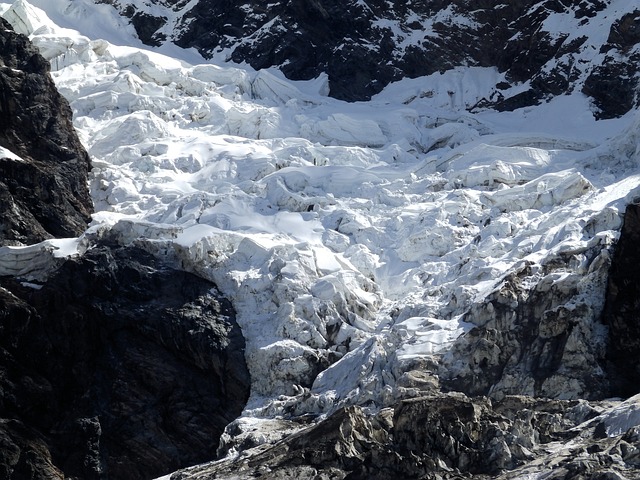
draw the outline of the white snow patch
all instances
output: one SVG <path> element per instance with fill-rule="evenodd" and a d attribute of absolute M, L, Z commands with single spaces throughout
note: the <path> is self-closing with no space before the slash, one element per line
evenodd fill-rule
<path fill-rule="evenodd" d="M 6 148 L 0 146 L 0 159 L 8 159 L 20 162 L 24 162 L 24 159 L 14 153 L 10 150 Z"/>

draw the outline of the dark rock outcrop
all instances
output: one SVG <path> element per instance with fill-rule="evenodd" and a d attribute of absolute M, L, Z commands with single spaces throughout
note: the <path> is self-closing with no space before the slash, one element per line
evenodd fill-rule
<path fill-rule="evenodd" d="M 638 106 L 640 99 L 638 93 L 639 86 L 638 79 L 640 60 L 640 8 L 631 13 L 624 15 L 613 23 L 607 41 L 600 49 L 600 53 L 605 55 L 604 61 L 593 69 L 584 84 L 582 91 L 592 98 L 598 110 L 597 115 L 601 118 L 611 118 L 623 115 L 632 108 Z"/>
<path fill-rule="evenodd" d="M 640 264 L 640 204 L 635 203 L 628 206 L 625 213 L 620 239 L 617 244 L 609 277 L 604 319 L 609 328 L 608 358 L 609 362 L 609 373 L 613 383 L 614 394 L 624 396 L 634 395 L 640 391 L 640 272 L 638 268 Z"/>
<path fill-rule="evenodd" d="M 87 184 L 90 161 L 72 125 L 72 112 L 66 100 L 59 94 L 49 73 L 49 64 L 24 35 L 15 33 L 4 19 L 0 18 L 0 145 L 16 155 L 0 154 L 0 239 L 0 245 L 30 244 L 54 237 L 72 237 L 80 235 L 86 228 L 93 208 Z"/>
<path fill-rule="evenodd" d="M 219 438 L 227 424 L 239 415 L 248 399 L 249 377 L 244 358 L 244 341 L 230 304 L 217 293 L 213 284 L 188 273 L 171 269 L 143 251 L 135 248 L 96 246 L 80 258 L 67 260 L 43 285 L 28 284 L 9 277 L 0 280 L 0 419 L 0 471 L 6 479 L 37 478 L 56 478 L 61 470 L 67 478 L 97 479 L 115 478 L 146 479 L 215 457 Z"/>
<path fill-rule="evenodd" d="M 303 80 L 313 78 L 324 72 L 329 76 L 331 96 L 349 101 L 367 99 L 391 82 L 406 77 L 413 78 L 462 66 L 495 67 L 505 74 L 508 85 L 529 83 L 530 89 L 509 94 L 498 87 L 482 106 L 510 110 L 539 103 L 554 96 L 579 90 L 592 97 L 597 114 L 601 119 L 622 115 L 638 103 L 639 42 L 637 32 L 638 12 L 624 14 L 613 22 L 606 42 L 587 38 L 600 28 L 591 23 L 609 4 L 601 0 L 525 0 L 513 2 L 489 2 L 485 0 L 412 2 L 379 0 L 357 1 L 316 0 L 274 1 L 267 6 L 257 1 L 200 0 L 194 4 L 181 1 L 154 0 L 147 9 L 126 0 L 99 0 L 111 4 L 131 20 L 143 41 L 153 45 L 165 40 L 158 31 L 170 15 L 182 17 L 176 30 L 168 40 L 186 48 L 194 47 L 206 58 L 225 50 L 230 61 L 247 63 L 257 69 L 276 66 L 290 79 Z M 559 22 L 565 24 L 567 31 L 552 31 Z M 551 15 L 558 15 L 554 21 L 547 22 Z M 164 7 L 166 15 L 158 14 Z"/>

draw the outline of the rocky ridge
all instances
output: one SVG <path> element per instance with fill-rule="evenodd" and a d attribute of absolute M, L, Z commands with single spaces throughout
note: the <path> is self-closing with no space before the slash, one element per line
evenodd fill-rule
<path fill-rule="evenodd" d="M 538 104 L 554 96 L 580 91 L 591 97 L 598 116 L 608 118 L 622 115 L 638 104 L 638 68 L 640 57 L 638 26 L 639 10 L 632 7 L 618 8 L 614 2 L 598 0 L 491 2 L 480 0 L 445 2 L 439 1 L 417 2 L 372 0 L 366 1 L 303 0 L 270 2 L 268 7 L 257 1 L 229 2 L 206 0 L 195 2 L 153 0 L 144 4 L 123 0 L 97 0 L 112 5 L 134 25 L 141 40 L 151 46 L 171 41 L 184 48 L 194 47 L 206 58 L 217 57 L 239 63 L 245 62 L 255 68 L 278 67 L 289 79 L 306 80 L 327 73 L 331 96 L 350 101 L 368 99 L 391 82 L 407 77 L 413 78 L 467 66 L 493 67 L 503 74 L 488 97 L 465 106 L 469 110 L 486 107 L 507 110 Z M 610 25 L 608 38 L 595 38 L 590 34 L 603 23 Z"/>
<path fill-rule="evenodd" d="M 339 411 L 320 422 L 269 446 L 258 447 L 244 452 L 239 457 L 174 473 L 170 480 L 190 480 L 248 478 L 381 479 L 397 478 L 438 480 L 540 478 L 557 480 L 578 479 L 637 479 L 640 466 L 640 435 L 637 427 L 624 432 L 615 432 L 613 426 L 621 410 L 630 407 L 637 412 L 638 396 L 628 400 L 621 408 L 608 402 L 556 401 L 509 395 L 499 402 L 480 397 L 470 398 L 458 392 L 425 396 L 401 401 L 394 407 L 372 414 L 359 407 L 350 407 Z"/>
<path fill-rule="evenodd" d="M 3 220 L 0 226 L 0 245 L 25 245 L 56 237 L 76 237 L 84 231 L 93 209 L 87 183 L 90 160 L 72 125 L 72 113 L 68 103 L 58 92 L 50 75 L 50 65 L 26 37 L 15 32 L 6 20 L 0 18 L 0 150 L 0 215 Z"/>

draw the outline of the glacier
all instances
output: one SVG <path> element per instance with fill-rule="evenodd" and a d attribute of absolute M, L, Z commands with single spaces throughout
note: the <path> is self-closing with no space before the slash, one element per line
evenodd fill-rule
<path fill-rule="evenodd" d="M 196 53 L 167 46 L 153 49 L 138 43 L 129 27 L 105 9 L 98 29 L 88 12 L 90 2 L 20 0 L 0 4 L 0 13 L 38 46 L 52 66 L 52 78 L 73 109 L 75 126 L 92 159 L 91 189 L 96 211 L 87 235 L 113 235 L 122 245 L 135 244 L 215 283 L 234 305 L 246 342 L 246 358 L 252 380 L 250 400 L 235 427 L 258 443 L 271 441 L 299 428 L 293 423 L 274 423 L 274 419 L 329 415 L 345 405 L 382 409 L 407 394 L 406 377 L 418 367 L 440 378 L 465 376 L 471 368 L 452 355 L 464 333 L 488 321 L 489 299 L 513 276 L 530 267 L 522 281 L 552 290 L 578 288 L 578 298 L 570 301 L 589 307 L 578 335 L 594 344 L 603 344 L 606 333 L 597 320 L 603 306 L 606 283 L 595 266 L 609 261 L 610 250 L 618 237 L 626 205 L 640 198 L 640 117 L 635 110 L 618 119 L 596 121 L 587 98 L 578 92 L 532 107 L 502 113 L 469 107 L 490 96 L 501 74 L 493 68 L 468 67 L 392 84 L 368 102 L 348 103 L 327 97 L 327 77 L 294 83 L 274 69 L 255 71 L 249 67 L 199 62 Z M 29 273 L 24 264 L 51 258 L 82 253 L 82 238 L 0 249 L 0 272 Z M 569 381 L 557 398 L 589 397 L 587 385 Z M 539 394 L 513 377 L 491 391 L 497 397 L 518 389 Z M 608 431 L 620 431 L 624 415 L 615 410 L 606 417 Z M 228 433 L 225 454 L 232 455 L 240 441 Z M 566 378 L 561 376 L 542 389 L 550 396 Z M 571 258 L 552 271 L 544 268 L 560 258 Z M 639 424 L 635 405 L 630 423 Z"/>

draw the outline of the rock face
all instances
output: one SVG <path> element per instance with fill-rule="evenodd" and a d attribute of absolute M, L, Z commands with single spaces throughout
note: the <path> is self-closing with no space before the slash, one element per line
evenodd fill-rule
<path fill-rule="evenodd" d="M 614 394 L 624 396 L 631 395 L 637 393 L 640 379 L 640 275 L 637 268 L 640 261 L 640 252 L 638 248 L 640 240 L 640 205 L 636 203 L 628 206 L 626 210 L 621 237 L 617 245 L 609 278 L 606 304 L 604 318 L 609 328 L 609 347 L 608 352 L 609 372 L 614 382 Z"/>
<path fill-rule="evenodd" d="M 244 442 L 244 455 L 174 473 L 171 480 L 252 477 L 270 478 L 371 479 L 405 478 L 435 479 L 488 478 L 505 480 L 515 478 L 582 479 L 637 479 L 640 466 L 640 404 L 638 362 L 638 307 L 637 248 L 640 232 L 640 207 L 632 203 L 627 209 L 620 238 L 611 255 L 611 246 L 595 241 L 583 251 L 567 251 L 541 265 L 525 265 L 519 273 L 506 277 L 497 289 L 469 311 L 465 320 L 476 326 L 458 339 L 443 360 L 445 375 L 425 382 L 425 377 L 406 378 L 404 389 L 398 389 L 399 397 L 391 406 L 377 411 L 356 406 L 339 409 L 325 419 L 319 419 L 285 438 L 261 444 L 252 440 L 250 429 L 235 421 L 232 433 Z M 593 295 L 609 282 L 606 301 Z M 614 395 L 632 396 L 626 400 L 601 400 Z M 567 274 L 569 264 L 582 265 L 572 274 Z"/>
<path fill-rule="evenodd" d="M 539 103 L 553 96 L 580 90 L 592 97 L 597 116 L 607 118 L 622 115 L 639 102 L 636 95 L 640 54 L 637 26 L 640 10 L 629 8 L 623 11 L 612 9 L 610 2 L 575 0 L 559 2 L 554 0 L 506 2 L 498 3 L 481 0 L 445 2 L 441 1 L 416 2 L 371 0 L 367 1 L 303 0 L 270 2 L 268 7 L 257 1 L 232 2 L 217 0 L 201 0 L 197 2 L 152 0 L 146 7 L 128 0 L 100 0 L 99 3 L 110 3 L 131 20 L 141 39 L 152 46 L 169 40 L 185 48 L 194 47 L 207 58 L 223 50 L 230 61 L 247 63 L 257 69 L 276 66 L 290 79 L 311 79 L 323 72 L 329 75 L 331 96 L 347 100 L 368 99 L 389 83 L 405 77 L 413 78 L 462 66 L 494 67 L 504 74 L 504 80 L 496 83 L 493 94 L 477 105 L 466 105 L 470 109 L 481 105 L 508 110 Z M 611 25 L 607 40 L 591 38 L 598 24 Z M 515 84 L 528 85 L 528 89 L 511 89 Z"/>
<path fill-rule="evenodd" d="M 219 439 L 226 425 L 240 414 L 249 395 L 249 376 L 244 358 L 244 341 L 230 303 L 219 295 L 211 282 L 169 267 L 142 250 L 100 242 L 79 258 L 53 259 L 42 244 L 20 249 L 10 255 L 0 277 L 0 479 L 42 479 L 61 478 L 96 479 L 119 478 L 146 479 L 215 457 Z M 59 94 L 49 74 L 49 65 L 25 36 L 18 34 L 0 17 L 0 245 L 30 244 L 54 237 L 76 237 L 85 232 L 92 208 L 87 182 L 90 161 L 72 125 L 69 105 Z M 44 269 L 38 283 L 29 283 L 19 277 L 31 269 Z"/>
<path fill-rule="evenodd" d="M 338 411 L 321 423 L 307 428 L 267 448 L 258 449 L 250 456 L 186 470 L 172 475 L 171 480 L 254 478 L 282 479 L 293 478 L 338 479 L 439 479 L 486 478 L 614 479 L 637 478 L 637 469 L 640 464 L 640 429 L 636 427 L 617 435 L 607 435 L 617 411 L 606 403 L 590 405 L 582 401 L 553 401 L 516 396 L 508 397 L 495 403 L 483 398 L 472 399 L 458 393 L 423 397 L 404 401 L 392 409 L 385 409 L 373 415 L 358 407 L 349 407 Z M 636 405 L 637 398 L 629 403 Z"/>
<path fill-rule="evenodd" d="M 151 478 L 182 467 L 214 458 L 220 437 L 226 425 L 240 414 L 248 398 L 249 376 L 244 360 L 244 342 L 230 303 L 218 295 L 214 285 L 191 274 L 173 270 L 140 249 L 98 245 L 79 259 L 70 259 L 42 285 L 25 284 L 9 277 L 0 281 L 0 428 L 0 477 L 10 479 L 33 478 L 64 478 L 94 479 L 113 478 Z"/>
<path fill-rule="evenodd" d="M 506 395 L 523 394 L 537 397 L 573 399 L 601 399 L 609 396 L 611 387 L 606 365 L 606 330 L 601 318 L 604 301 L 600 292 L 604 292 L 610 263 L 610 254 L 607 246 L 595 243 L 584 251 L 570 251 L 540 265 L 530 264 L 523 267 L 520 271 L 505 278 L 499 287 L 465 315 L 465 321 L 475 325 L 469 332 L 459 337 L 445 357 L 442 380 L 446 388 L 472 395 L 489 395 L 496 399 Z M 578 269 L 571 265 L 582 265 Z"/>
<path fill-rule="evenodd" d="M 0 19 L 0 148 L 0 188 L 0 245 L 31 244 L 48 238 L 77 236 L 85 230 L 93 208 L 87 184 L 90 161 L 72 125 L 72 113 L 67 101 L 59 94 L 49 74 L 49 65 L 25 36 L 15 33 L 4 19 Z"/>

